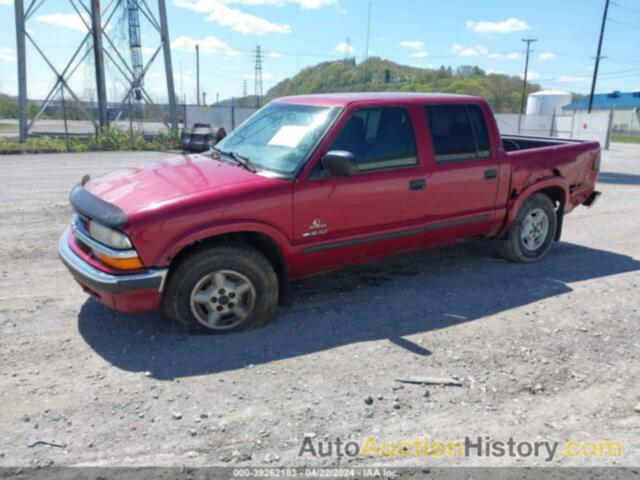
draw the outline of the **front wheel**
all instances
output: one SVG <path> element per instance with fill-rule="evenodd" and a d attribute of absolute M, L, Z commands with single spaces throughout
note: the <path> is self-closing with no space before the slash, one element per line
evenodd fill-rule
<path fill-rule="evenodd" d="M 498 240 L 498 250 L 502 257 L 512 262 L 523 263 L 532 263 L 540 260 L 547 254 L 550 249 L 556 234 L 557 224 L 557 217 L 554 205 L 550 198 L 543 194 L 534 194 L 524 202 L 518 213 L 514 222 L 504 237 Z"/>
<path fill-rule="evenodd" d="M 278 296 L 278 285 L 277 278 L 272 266 L 264 256 L 254 249 L 241 245 L 218 245 L 195 252 L 177 265 L 168 280 L 163 301 L 165 312 L 172 318 L 194 329 L 217 333 L 246 330 L 262 325 L 272 318 L 276 308 Z"/>

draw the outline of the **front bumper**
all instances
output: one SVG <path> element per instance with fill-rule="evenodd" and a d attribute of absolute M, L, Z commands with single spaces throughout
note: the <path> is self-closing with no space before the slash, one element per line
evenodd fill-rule
<path fill-rule="evenodd" d="M 108 306 L 117 310 L 131 312 L 153 311 L 159 307 L 161 295 L 168 270 L 167 268 L 151 268 L 142 272 L 118 275 L 108 273 L 98 269 L 88 263 L 75 253 L 69 243 L 70 239 L 70 228 L 67 228 L 60 238 L 58 246 L 58 254 L 61 260 L 84 290 Z"/>

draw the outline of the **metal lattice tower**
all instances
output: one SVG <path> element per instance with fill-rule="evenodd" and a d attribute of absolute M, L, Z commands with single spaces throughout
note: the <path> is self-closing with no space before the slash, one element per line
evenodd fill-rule
<path fill-rule="evenodd" d="M 48 45 L 45 41 L 40 45 L 29 32 L 28 26 L 36 13 L 46 3 L 54 3 L 43 0 L 14 0 L 16 31 L 16 52 L 18 71 L 18 108 L 20 140 L 25 142 L 34 123 L 37 122 L 57 94 L 63 95 L 76 106 L 85 118 L 91 121 L 96 131 L 109 125 L 110 121 L 118 121 L 132 98 L 139 98 L 175 132 L 178 126 L 166 4 L 166 0 L 157 0 L 156 12 L 151 9 L 147 0 L 110 0 L 103 9 L 100 0 L 69 0 L 65 2 L 74 10 L 86 31 L 74 53 L 62 63 L 46 54 Z M 146 63 L 142 63 L 140 35 L 140 16 L 135 14 L 129 23 L 130 32 L 134 31 L 135 35 L 130 34 L 131 60 L 126 60 L 107 29 L 123 1 L 127 7 L 132 3 L 159 35 L 159 44 Z M 48 66 L 56 80 L 31 120 L 27 115 L 28 102 L 27 61 L 27 41 Z M 163 56 L 169 112 L 162 111 L 153 101 L 143 85 L 143 78 L 159 54 Z M 70 80 L 85 60 L 93 55 L 93 69 L 96 87 L 95 91 L 97 112 L 79 98 L 70 84 Z M 108 106 L 106 88 L 105 59 L 119 73 L 126 86 L 126 93 L 123 97 L 114 99 Z M 57 7 L 64 2 L 55 0 Z"/>
<path fill-rule="evenodd" d="M 255 78 L 254 93 L 257 98 L 258 104 L 263 94 L 262 71 L 262 56 L 261 47 L 258 45 L 255 52 Z"/>
<path fill-rule="evenodd" d="M 349 60 L 351 56 L 351 50 L 350 37 L 348 36 L 346 37 L 345 48 L 345 60 Z"/>
<path fill-rule="evenodd" d="M 133 94 L 136 101 L 139 102 L 143 99 L 141 88 L 143 85 L 144 68 L 142 56 L 142 52 L 139 10 L 138 0 L 127 0 L 127 12 L 129 36 L 129 43 L 131 60 L 131 64 L 133 75 L 133 84 L 134 90 Z"/>
<path fill-rule="evenodd" d="M 247 80 L 243 80 L 243 86 L 242 93 L 243 97 L 246 97 L 248 93 Z"/>

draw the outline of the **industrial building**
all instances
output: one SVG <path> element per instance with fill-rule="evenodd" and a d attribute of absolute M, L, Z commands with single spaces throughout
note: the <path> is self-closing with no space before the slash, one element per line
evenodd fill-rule
<path fill-rule="evenodd" d="M 616 91 L 606 94 L 596 94 L 594 98 L 592 111 L 599 112 L 607 111 L 612 113 L 612 118 L 611 127 L 613 132 L 640 132 L 640 92 L 625 92 Z M 588 109 L 588 96 L 579 100 L 574 101 L 562 107 L 563 111 L 568 114 L 575 113 L 585 113 Z"/>

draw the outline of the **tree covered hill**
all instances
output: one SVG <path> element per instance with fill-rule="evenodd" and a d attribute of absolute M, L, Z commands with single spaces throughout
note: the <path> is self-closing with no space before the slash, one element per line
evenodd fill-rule
<path fill-rule="evenodd" d="M 280 82 L 267 92 L 267 100 L 288 95 L 335 92 L 362 91 L 392 91 L 453 93 L 477 95 L 487 99 L 495 111 L 504 113 L 519 112 L 522 90 L 522 81 L 520 77 L 501 74 L 487 74 L 480 68 L 468 65 L 459 67 L 454 71 L 451 67 L 442 66 L 438 69 L 430 69 L 401 65 L 391 61 L 372 56 L 366 63 L 357 64 L 353 59 L 321 63 L 304 69 L 293 77 Z M 527 94 L 540 90 L 540 85 L 528 83 Z M 364 83 L 365 73 L 368 80 L 365 88 Z"/>

